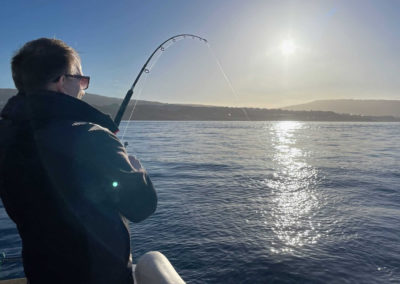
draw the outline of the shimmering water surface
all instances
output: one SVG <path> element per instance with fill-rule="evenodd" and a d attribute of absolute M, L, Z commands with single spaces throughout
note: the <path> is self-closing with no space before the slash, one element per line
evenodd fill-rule
<path fill-rule="evenodd" d="M 131 225 L 133 255 L 135 260 L 148 250 L 159 250 L 165 254 L 188 283 L 290 283 L 294 282 L 337 283 L 400 283 L 400 123 L 327 123 L 305 122 L 130 122 L 123 140 L 129 141 L 128 152 L 139 157 L 149 173 L 158 191 L 159 203 L 156 214 L 142 223 Z M 0 250 L 12 254 L 20 253 L 20 242 L 15 228 L 1 207 L 0 214 Z M 23 275 L 20 262 L 4 264 L 0 273 L 0 279 Z M 123 134 L 126 121 L 120 126 Z"/>

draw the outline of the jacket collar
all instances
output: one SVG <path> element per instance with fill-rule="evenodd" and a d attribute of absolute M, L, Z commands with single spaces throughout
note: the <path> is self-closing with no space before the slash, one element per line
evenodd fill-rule
<path fill-rule="evenodd" d="M 44 90 L 28 94 L 19 93 L 10 99 L 9 100 L 3 109 L 0 116 L 3 118 L 17 121 L 34 120 L 69 120 L 82 121 L 94 123 L 107 128 L 114 133 L 118 132 L 118 128 L 109 115 L 103 113 L 83 101 L 68 95 L 51 91 Z"/>

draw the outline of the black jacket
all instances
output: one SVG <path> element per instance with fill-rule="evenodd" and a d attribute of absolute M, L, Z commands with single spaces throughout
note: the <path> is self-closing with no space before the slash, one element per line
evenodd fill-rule
<path fill-rule="evenodd" d="M 22 240 L 22 251 L 25 274 L 31 283 L 132 283 L 130 255 L 130 245 L 129 228 L 125 217 L 134 222 L 138 222 L 146 218 L 156 210 L 157 198 L 152 183 L 146 174 L 135 171 L 130 165 L 126 151 L 114 134 L 118 129 L 110 118 L 84 102 L 64 94 L 46 91 L 25 95 L 19 94 L 11 98 L 1 113 L 0 128 L 0 194 L 7 213 L 16 224 Z"/>

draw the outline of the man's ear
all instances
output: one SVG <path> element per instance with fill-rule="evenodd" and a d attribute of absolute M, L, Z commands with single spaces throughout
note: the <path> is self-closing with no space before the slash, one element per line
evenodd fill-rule
<path fill-rule="evenodd" d="M 64 92 L 64 86 L 66 77 L 63 75 L 61 75 L 57 81 L 56 81 L 54 85 L 55 91 L 60 92 Z"/>

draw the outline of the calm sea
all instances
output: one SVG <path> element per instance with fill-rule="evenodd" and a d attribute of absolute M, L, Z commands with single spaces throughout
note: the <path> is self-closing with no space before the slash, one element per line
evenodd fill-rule
<path fill-rule="evenodd" d="M 140 224 L 131 224 L 131 240 L 134 259 L 149 250 L 158 250 L 165 254 L 187 283 L 378 283 L 400 283 L 400 123 L 245 122 L 129 122 L 124 140 L 129 142 L 128 152 L 140 158 L 150 175 L 158 191 L 159 203 L 156 214 Z M 20 254 L 20 243 L 15 227 L 0 207 L 0 251 L 11 255 Z M 23 276 L 21 262 L 2 264 L 0 279 Z M 121 126 L 121 137 L 126 125 L 125 121 Z"/>

